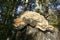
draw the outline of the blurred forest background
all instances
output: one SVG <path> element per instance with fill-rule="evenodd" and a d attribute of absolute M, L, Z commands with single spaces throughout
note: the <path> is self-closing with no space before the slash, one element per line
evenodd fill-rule
<path fill-rule="evenodd" d="M 14 30 L 12 25 L 13 23 L 14 18 L 16 18 L 19 17 L 19 14 L 22 13 L 23 11 L 26 11 L 29 10 L 29 11 L 35 11 L 41 14 L 42 15 L 48 20 L 49 24 L 53 25 L 54 27 L 58 27 L 60 29 L 60 0 L 0 0 L 0 40 L 6 40 L 7 37 L 8 37 L 9 34 L 11 35 L 11 32 L 14 33 Z M 11 31 L 10 33 L 8 31 Z M 11 30 L 12 30 L 12 31 Z"/>

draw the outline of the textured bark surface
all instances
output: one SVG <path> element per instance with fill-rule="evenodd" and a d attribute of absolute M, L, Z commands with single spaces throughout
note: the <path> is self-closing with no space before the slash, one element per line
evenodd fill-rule
<path fill-rule="evenodd" d="M 32 26 L 27 26 L 24 30 L 18 31 L 17 32 L 16 36 L 16 40 L 60 40 L 60 32 L 56 32 L 58 31 L 54 32 L 46 31 L 44 32 L 35 28 L 30 27 Z"/>

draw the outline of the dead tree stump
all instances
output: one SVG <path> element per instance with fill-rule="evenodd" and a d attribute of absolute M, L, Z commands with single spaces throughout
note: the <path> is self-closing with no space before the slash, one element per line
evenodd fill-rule
<path fill-rule="evenodd" d="M 30 27 L 32 26 L 27 26 L 27 28 L 23 29 L 25 30 L 19 31 L 17 32 L 16 36 L 16 40 L 60 40 L 60 32 L 56 32 L 58 31 L 54 32 L 46 31 L 44 32 L 35 28 Z"/>

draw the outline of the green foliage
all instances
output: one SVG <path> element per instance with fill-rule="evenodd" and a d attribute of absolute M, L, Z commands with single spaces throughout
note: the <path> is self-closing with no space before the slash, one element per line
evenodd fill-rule
<path fill-rule="evenodd" d="M 56 13 L 49 13 L 47 19 L 49 22 L 49 24 L 56 25 L 57 25 L 58 21 L 57 23 L 57 15 L 54 14 Z"/>

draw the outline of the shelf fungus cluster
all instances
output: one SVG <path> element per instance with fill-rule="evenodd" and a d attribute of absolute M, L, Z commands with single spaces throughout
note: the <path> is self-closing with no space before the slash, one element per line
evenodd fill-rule
<path fill-rule="evenodd" d="M 51 25 L 49 25 L 48 21 L 44 18 L 45 17 L 39 14 L 40 13 L 29 11 L 24 12 L 22 15 L 19 15 L 21 16 L 15 19 L 14 20 L 14 24 L 15 28 L 18 28 L 16 29 L 21 28 L 22 28 L 26 26 L 28 24 L 32 26 L 35 26 L 33 27 L 39 29 L 43 31 L 49 30 L 54 31 L 56 29 Z"/>

